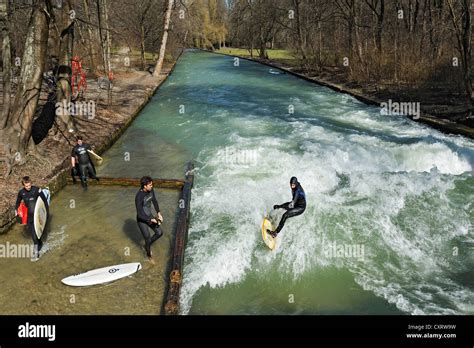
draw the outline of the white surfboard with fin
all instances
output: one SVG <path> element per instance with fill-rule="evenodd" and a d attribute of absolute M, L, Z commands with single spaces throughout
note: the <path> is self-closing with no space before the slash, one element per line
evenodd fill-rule
<path fill-rule="evenodd" d="M 62 283 L 66 285 L 78 287 L 83 286 L 88 286 L 107 283 L 117 280 L 121 278 L 126 277 L 139 271 L 142 267 L 140 263 L 136 262 L 137 263 L 129 263 L 110 266 L 92 270 L 87 272 L 67 277 L 61 280 Z"/>
<path fill-rule="evenodd" d="M 46 204 L 41 197 L 38 198 L 35 205 L 33 218 L 34 222 L 34 227 L 37 238 L 40 239 L 44 231 L 47 221 L 48 217 L 48 213 L 47 206 L 49 206 L 50 200 L 50 194 L 49 189 L 45 188 L 41 190 L 47 200 Z"/>

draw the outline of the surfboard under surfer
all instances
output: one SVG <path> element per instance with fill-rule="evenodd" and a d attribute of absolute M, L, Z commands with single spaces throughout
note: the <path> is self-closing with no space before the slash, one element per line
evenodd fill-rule
<path fill-rule="evenodd" d="M 301 185 L 295 176 L 290 179 L 290 185 L 292 192 L 292 201 L 279 205 L 274 205 L 272 209 L 285 209 L 286 211 L 283 215 L 278 226 L 275 231 L 266 230 L 270 235 L 275 238 L 282 229 L 285 223 L 288 218 L 293 217 L 300 215 L 305 211 L 306 207 L 306 198 L 305 193 Z"/>
<path fill-rule="evenodd" d="M 18 210 L 22 201 L 25 204 L 28 210 L 26 223 L 28 232 L 30 233 L 34 244 L 34 259 L 39 259 L 39 253 L 41 249 L 43 244 L 41 240 L 37 237 L 34 226 L 34 213 L 36 202 L 40 196 L 44 202 L 48 211 L 48 204 L 47 199 L 42 192 L 41 188 L 32 185 L 32 182 L 29 176 L 24 176 L 22 179 L 23 188 L 19 190 L 15 207 L 15 215 L 18 215 Z"/>
<path fill-rule="evenodd" d="M 93 165 L 89 156 L 88 150 L 92 150 L 92 147 L 88 144 L 84 143 L 82 136 L 77 136 L 77 143 L 72 150 L 71 155 L 72 174 L 73 180 L 75 176 L 80 176 L 81 184 L 85 191 L 87 188 L 87 179 L 88 175 L 93 179 L 100 180 L 96 175 L 95 167 Z"/>
<path fill-rule="evenodd" d="M 148 176 L 143 176 L 140 181 L 141 189 L 136 193 L 135 202 L 137 214 L 137 224 L 145 240 L 145 250 L 150 261 L 152 257 L 151 245 L 163 235 L 163 232 L 160 226 L 163 220 L 153 188 L 152 178 Z M 157 214 L 154 216 L 152 209 L 152 204 Z M 150 235 L 149 228 L 154 232 L 153 236 Z"/>

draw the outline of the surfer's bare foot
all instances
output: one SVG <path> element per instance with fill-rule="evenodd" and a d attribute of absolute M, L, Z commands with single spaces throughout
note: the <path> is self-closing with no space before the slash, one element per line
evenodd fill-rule
<path fill-rule="evenodd" d="M 148 261 L 153 265 L 157 264 L 156 263 L 155 260 L 151 257 L 148 257 Z"/>
<path fill-rule="evenodd" d="M 271 231 L 267 229 L 267 233 L 269 234 L 274 238 L 278 237 L 277 236 L 277 233 L 275 231 Z"/>
<path fill-rule="evenodd" d="M 151 259 L 152 257 L 152 252 L 150 247 L 147 247 L 147 245 L 144 245 L 144 247 L 147 257 Z"/>

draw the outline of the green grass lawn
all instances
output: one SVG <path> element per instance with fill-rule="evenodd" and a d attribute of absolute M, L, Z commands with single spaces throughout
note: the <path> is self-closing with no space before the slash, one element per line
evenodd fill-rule
<path fill-rule="evenodd" d="M 269 59 L 276 60 L 294 60 L 298 59 L 293 55 L 293 53 L 287 50 L 273 49 L 267 49 Z M 249 50 L 240 48 L 223 48 L 216 51 L 217 52 L 226 54 L 242 56 L 246 56 L 250 57 L 250 53 Z M 253 51 L 254 57 L 258 57 L 257 49 Z"/>
<path fill-rule="evenodd" d="M 158 56 L 158 53 L 151 52 L 147 51 L 145 51 L 145 59 L 148 60 L 156 60 Z M 124 53 L 124 55 L 127 55 L 131 57 L 135 57 L 139 58 L 141 54 L 141 51 L 137 49 L 132 49 L 132 52 L 130 53 Z M 118 54 L 120 47 L 112 47 L 111 50 L 111 54 Z"/>

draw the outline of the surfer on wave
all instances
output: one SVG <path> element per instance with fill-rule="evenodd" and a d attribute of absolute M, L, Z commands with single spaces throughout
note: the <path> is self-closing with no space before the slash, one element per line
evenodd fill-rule
<path fill-rule="evenodd" d="M 292 201 L 279 205 L 274 205 L 272 209 L 285 209 L 286 211 L 283 215 L 278 226 L 275 231 L 266 230 L 270 235 L 275 238 L 282 229 L 285 223 L 288 218 L 300 215 L 305 211 L 306 207 L 306 198 L 305 193 L 301 185 L 295 176 L 290 179 L 290 185 L 292 192 Z"/>

